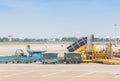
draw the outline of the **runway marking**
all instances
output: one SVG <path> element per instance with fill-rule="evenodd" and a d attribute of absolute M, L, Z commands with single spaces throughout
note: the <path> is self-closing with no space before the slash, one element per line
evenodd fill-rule
<path fill-rule="evenodd" d="M 5 77 L 10 77 L 18 75 L 24 74 L 32 72 L 35 72 L 33 71 L 28 71 L 26 72 L 21 72 L 8 75 L 4 76 Z"/>
<path fill-rule="evenodd" d="M 117 75 L 113 78 L 120 78 L 120 74 L 115 74 Z"/>
<path fill-rule="evenodd" d="M 51 74 L 42 75 L 41 77 L 47 77 L 53 75 L 63 73 L 67 71 L 58 71 L 60 72 L 49 73 Z"/>
<path fill-rule="evenodd" d="M 93 74 L 95 72 L 89 72 L 91 73 L 86 73 L 79 76 L 75 76 L 78 77 L 82 77 Z"/>
<path fill-rule="evenodd" d="M 47 71 L 65 71 L 63 70 L 50 70 L 42 69 L 44 70 L 40 69 L 42 70 L 0 70 L 0 72 L 7 72 L 10 71 L 8 72 L 14 71 L 12 72 L 18 71 L 16 72 L 25 71 L 44 71 L 42 72 Z"/>

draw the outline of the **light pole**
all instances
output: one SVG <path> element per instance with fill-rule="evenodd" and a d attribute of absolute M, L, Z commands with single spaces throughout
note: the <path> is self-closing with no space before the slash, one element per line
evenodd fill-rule
<path fill-rule="evenodd" d="M 115 46 L 117 46 L 117 24 L 114 24 L 115 30 Z"/>

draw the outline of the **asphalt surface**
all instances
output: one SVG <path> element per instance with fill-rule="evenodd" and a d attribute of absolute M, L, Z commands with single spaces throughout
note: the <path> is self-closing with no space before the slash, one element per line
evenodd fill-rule
<path fill-rule="evenodd" d="M 0 64 L 0 81 L 120 81 L 120 65 L 108 65 L 92 63 L 88 63 L 74 64 L 46 64 L 35 63 L 31 64 Z"/>

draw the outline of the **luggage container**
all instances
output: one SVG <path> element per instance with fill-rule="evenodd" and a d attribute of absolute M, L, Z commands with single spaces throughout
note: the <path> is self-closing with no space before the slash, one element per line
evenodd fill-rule
<path fill-rule="evenodd" d="M 77 53 L 72 52 L 68 53 L 64 53 L 64 60 L 66 64 L 76 64 L 81 63 L 82 59 L 81 58 L 82 53 Z"/>
<path fill-rule="evenodd" d="M 58 53 L 55 53 L 45 52 L 43 53 L 42 54 L 42 58 L 41 62 L 44 64 L 50 63 L 57 64 L 55 63 L 59 62 L 60 59 L 58 57 Z"/>
<path fill-rule="evenodd" d="M 13 61 L 14 60 L 18 58 L 14 56 L 1 56 L 0 59 L 0 63 L 8 63 Z"/>
<path fill-rule="evenodd" d="M 42 54 L 46 52 L 47 51 L 32 51 L 31 53 L 31 57 L 34 57 L 32 58 L 37 60 L 34 60 L 34 62 L 38 60 L 41 61 L 43 57 L 42 58 Z"/>

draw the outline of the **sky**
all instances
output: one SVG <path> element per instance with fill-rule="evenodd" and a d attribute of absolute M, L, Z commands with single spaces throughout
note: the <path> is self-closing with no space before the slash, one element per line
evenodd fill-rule
<path fill-rule="evenodd" d="M 103 37 L 110 36 L 114 36 L 116 30 L 117 35 L 120 35 L 120 0 L 0 0 L 0 37 L 7 37 L 10 33 L 13 37 L 26 38 L 51 38 L 70 37 L 77 37 L 86 36 L 89 34 L 93 34 L 97 37 Z M 117 26 L 114 26 L 114 24 L 117 24 Z"/>

